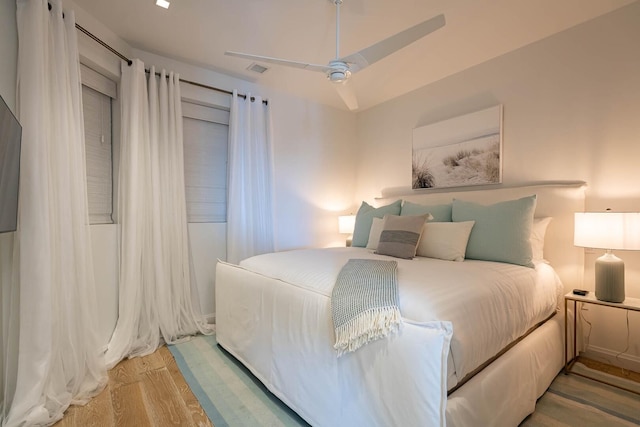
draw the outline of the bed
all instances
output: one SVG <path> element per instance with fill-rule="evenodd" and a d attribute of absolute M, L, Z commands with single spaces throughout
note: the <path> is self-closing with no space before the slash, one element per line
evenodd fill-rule
<path fill-rule="evenodd" d="M 579 283 L 582 272 L 582 251 L 572 246 L 573 213 L 584 209 L 584 182 L 565 182 L 442 193 L 416 193 L 401 196 L 403 207 L 434 207 L 453 203 L 459 220 L 462 207 L 477 209 L 495 219 L 495 211 L 483 211 L 485 206 L 492 207 L 534 197 L 535 218 L 550 218 L 540 252 L 527 266 L 488 259 L 466 259 L 462 262 L 419 256 L 410 260 L 393 258 L 363 247 L 297 250 L 256 256 L 235 265 L 219 262 L 216 275 L 216 332 L 218 343 L 241 362 L 278 397 L 313 426 L 419 426 L 516 425 L 534 410 L 536 398 L 540 397 L 563 366 L 563 320 L 558 309 L 562 294 Z M 334 348 L 335 336 L 331 314 L 331 291 L 342 268 L 349 259 L 396 260 L 402 324 L 399 332 L 371 342 L 338 358 Z M 484 251 L 487 244 L 477 239 L 487 230 L 479 213 L 466 248 Z M 400 196 L 390 189 L 374 204 L 380 208 L 393 204 Z"/>

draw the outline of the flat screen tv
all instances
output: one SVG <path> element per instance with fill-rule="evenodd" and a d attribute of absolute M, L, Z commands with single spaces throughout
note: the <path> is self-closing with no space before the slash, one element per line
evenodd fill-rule
<path fill-rule="evenodd" d="M 21 144 L 22 128 L 18 121 L 9 108 L 2 97 L 0 95 L 0 233 L 16 231 L 17 225 L 18 200 Z"/>

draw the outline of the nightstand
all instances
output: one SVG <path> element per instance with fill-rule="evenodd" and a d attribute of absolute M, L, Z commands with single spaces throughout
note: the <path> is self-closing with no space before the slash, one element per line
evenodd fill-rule
<path fill-rule="evenodd" d="M 640 312 L 640 299 L 627 297 L 622 303 L 616 303 L 597 300 L 593 291 L 584 296 L 573 294 L 571 291 L 564 296 L 565 320 L 565 341 L 564 364 L 564 370 L 565 374 L 573 373 L 572 374 L 581 376 L 629 391 L 638 394 L 640 394 L 636 391 L 606 382 L 596 378 L 591 377 L 582 373 L 572 371 L 572 368 L 577 359 L 577 318 L 578 316 L 577 303 L 598 305 L 610 307 L 616 309 L 636 311 Z M 567 361 L 569 352 L 568 325 L 568 305 L 571 300 L 573 303 L 573 346 L 572 359 Z"/>

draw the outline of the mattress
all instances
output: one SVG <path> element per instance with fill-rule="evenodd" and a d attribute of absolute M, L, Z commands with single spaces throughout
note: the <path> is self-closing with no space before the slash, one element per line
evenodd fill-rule
<path fill-rule="evenodd" d="M 410 261 L 375 254 L 364 248 L 329 248 L 325 249 L 309 249 L 266 254 L 250 258 L 241 262 L 240 267 L 318 296 L 323 301 L 329 298 L 340 269 L 351 258 L 396 260 L 401 312 L 404 321 L 419 324 L 437 321 L 450 322 L 453 332 L 447 359 L 446 386 L 450 391 L 469 375 L 535 326 L 547 319 L 556 312 L 563 287 L 553 268 L 544 262 L 537 262 L 533 268 L 494 262 L 468 260 L 457 262 L 418 257 Z M 307 299 L 299 316 L 318 317 L 318 309 Z M 334 342 L 327 342 L 326 346 L 331 347 Z"/>

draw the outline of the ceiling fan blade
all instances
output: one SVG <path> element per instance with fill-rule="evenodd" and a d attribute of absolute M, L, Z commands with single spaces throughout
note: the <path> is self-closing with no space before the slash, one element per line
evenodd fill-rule
<path fill-rule="evenodd" d="M 380 60 L 444 26 L 446 22 L 442 14 L 416 25 L 355 53 L 339 59 L 350 64 L 350 71 L 353 73 Z"/>
<path fill-rule="evenodd" d="M 230 51 L 226 51 L 225 55 L 237 57 L 252 60 L 266 62 L 296 68 L 326 73 L 332 69 L 325 65 L 319 65 L 300 62 L 257 55 L 241 53 L 237 52 Z"/>
<path fill-rule="evenodd" d="M 349 80 L 339 83 L 333 83 L 339 95 L 350 110 L 355 110 L 359 108 L 358 103 L 356 95 L 352 85 L 349 84 Z"/>

